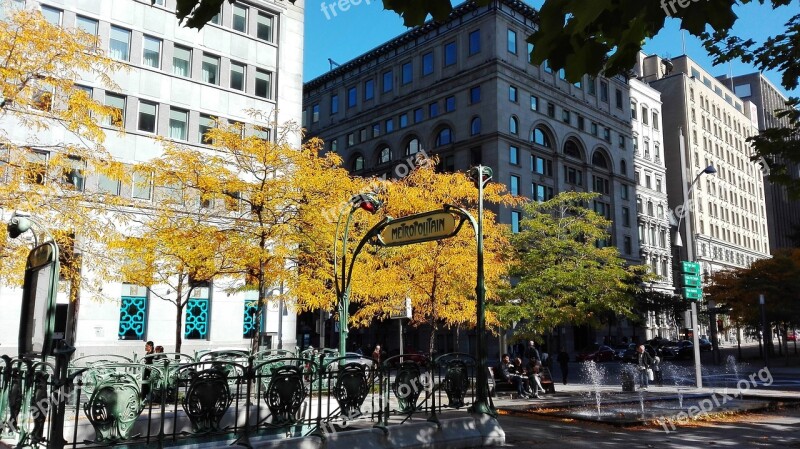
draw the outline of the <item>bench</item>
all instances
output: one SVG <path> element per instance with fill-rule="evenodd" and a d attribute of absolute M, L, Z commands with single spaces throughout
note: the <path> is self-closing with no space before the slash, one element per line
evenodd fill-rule
<path fill-rule="evenodd" d="M 546 393 L 555 394 L 555 384 L 552 378 L 552 376 L 549 368 L 545 367 L 540 367 L 540 382 Z"/>
<path fill-rule="evenodd" d="M 489 393 L 491 397 L 497 397 L 497 393 L 500 391 L 507 392 L 511 394 L 516 394 L 517 390 L 513 384 L 509 382 L 496 382 L 493 367 L 487 367 L 488 374 L 487 379 L 488 384 L 489 388 Z"/>

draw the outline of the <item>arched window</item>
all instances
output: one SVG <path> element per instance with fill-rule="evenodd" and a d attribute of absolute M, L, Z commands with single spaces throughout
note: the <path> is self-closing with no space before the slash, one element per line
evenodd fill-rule
<path fill-rule="evenodd" d="M 626 175 L 627 173 L 627 164 L 625 160 L 621 160 L 620 163 L 620 172 L 622 175 Z"/>
<path fill-rule="evenodd" d="M 378 163 L 381 164 L 390 162 L 391 158 L 391 152 L 389 147 L 383 147 L 379 152 Z"/>
<path fill-rule="evenodd" d="M 451 129 L 448 127 L 446 127 L 441 129 L 437 135 L 436 140 L 435 146 L 438 147 L 449 144 L 451 144 L 453 140 L 452 135 Z"/>
<path fill-rule="evenodd" d="M 509 120 L 509 132 L 512 134 L 517 135 L 518 133 L 519 126 L 519 122 L 517 117 L 512 115 Z"/>
<path fill-rule="evenodd" d="M 609 169 L 609 165 L 608 161 L 606 157 L 602 151 L 597 150 L 593 153 L 592 158 L 592 165 L 599 168 L 605 169 Z"/>
<path fill-rule="evenodd" d="M 581 155 L 581 151 L 578 143 L 572 139 L 568 139 L 564 144 L 564 155 L 570 157 L 577 159 L 582 159 Z"/>
<path fill-rule="evenodd" d="M 552 148 L 551 141 L 548 134 L 542 127 L 537 127 L 531 132 L 530 141 L 541 146 L 548 148 Z"/>
<path fill-rule="evenodd" d="M 353 171 L 359 171 L 364 169 L 364 157 L 358 153 L 353 160 L 352 167 Z"/>
<path fill-rule="evenodd" d="M 470 133 L 472 136 L 477 135 L 481 133 L 481 121 L 480 117 L 477 117 L 477 116 L 472 119 L 470 129 Z"/>
<path fill-rule="evenodd" d="M 419 152 L 420 148 L 419 140 L 415 137 L 414 137 L 406 144 L 405 151 L 405 155 L 407 156 L 415 154 Z"/>

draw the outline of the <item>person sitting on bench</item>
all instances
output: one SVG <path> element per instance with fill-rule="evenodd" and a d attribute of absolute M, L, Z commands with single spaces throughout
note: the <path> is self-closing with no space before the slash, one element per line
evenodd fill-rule
<path fill-rule="evenodd" d="M 518 396 L 521 398 L 530 398 L 528 391 L 530 391 L 530 385 L 527 377 L 518 372 L 516 367 L 511 363 L 509 354 L 503 354 L 502 359 L 497 371 L 498 371 L 500 377 L 500 381 L 511 383 L 517 390 Z"/>

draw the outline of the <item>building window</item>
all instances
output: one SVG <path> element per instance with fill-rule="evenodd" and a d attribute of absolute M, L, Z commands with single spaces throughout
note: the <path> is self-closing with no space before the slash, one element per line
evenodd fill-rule
<path fill-rule="evenodd" d="M 644 125 L 648 125 L 649 123 L 649 118 L 648 116 L 649 112 L 647 108 L 643 106 L 642 107 L 642 122 Z"/>
<path fill-rule="evenodd" d="M 517 39 L 516 32 L 510 29 L 507 32 L 507 51 L 513 54 L 517 54 Z"/>
<path fill-rule="evenodd" d="M 76 16 L 76 26 L 83 31 L 93 36 L 97 36 L 98 32 L 99 23 L 97 20 L 82 16 Z"/>
<path fill-rule="evenodd" d="M 180 77 L 191 78 L 191 49 L 187 48 L 188 47 L 175 46 L 173 50 L 173 74 Z"/>
<path fill-rule="evenodd" d="M 623 107 L 623 95 L 621 90 L 619 89 L 615 89 L 615 103 L 617 108 L 622 109 Z"/>
<path fill-rule="evenodd" d="M 132 181 L 132 198 L 137 199 L 146 200 L 150 200 L 152 196 L 152 176 L 136 173 L 135 172 Z"/>
<path fill-rule="evenodd" d="M 559 79 L 564 80 L 566 80 L 565 68 L 560 68 L 558 72 Z"/>
<path fill-rule="evenodd" d="M 587 93 L 592 96 L 596 95 L 596 78 L 595 78 L 591 76 L 588 77 L 587 88 Z"/>
<path fill-rule="evenodd" d="M 628 200 L 629 198 L 629 186 L 625 184 L 622 184 L 621 187 L 621 198 L 625 200 Z"/>
<path fill-rule="evenodd" d="M 382 92 L 384 93 L 391 92 L 393 89 L 393 72 L 391 71 L 386 71 L 388 72 L 384 72 L 382 77 L 383 79 L 383 88 Z"/>
<path fill-rule="evenodd" d="M 509 86 L 509 101 L 516 103 L 518 100 L 517 88 L 514 86 Z"/>
<path fill-rule="evenodd" d="M 184 337 L 188 340 L 200 340 L 207 339 L 209 335 L 210 309 L 210 297 L 209 295 L 210 289 L 209 285 L 202 287 L 196 287 L 193 291 L 186 305 Z"/>
<path fill-rule="evenodd" d="M 418 139 L 416 138 L 412 138 L 407 144 L 405 148 L 405 155 L 407 156 L 415 154 L 419 152 L 420 148 L 420 144 Z"/>
<path fill-rule="evenodd" d="M 476 30 L 469 33 L 469 56 L 479 53 L 481 51 L 480 34 L 480 30 Z"/>
<path fill-rule="evenodd" d="M 257 69 L 255 76 L 255 96 L 263 98 L 270 99 L 271 97 L 271 80 L 272 76 L 271 72 L 263 71 L 265 70 Z"/>
<path fill-rule="evenodd" d="M 608 102 L 608 83 L 605 81 L 600 81 L 600 100 L 604 102 Z"/>
<path fill-rule="evenodd" d="M 471 104 L 479 103 L 481 100 L 481 87 L 479 86 L 475 86 L 470 89 L 470 100 Z"/>
<path fill-rule="evenodd" d="M 555 105 L 553 104 L 554 103 L 548 102 L 547 107 L 547 115 L 552 118 L 556 117 L 555 116 Z"/>
<path fill-rule="evenodd" d="M 232 28 L 236 31 L 247 33 L 247 22 L 248 8 L 239 4 L 233 4 L 233 11 Z"/>
<path fill-rule="evenodd" d="M 143 64 L 155 68 L 160 68 L 161 61 L 160 60 L 162 40 L 151 36 L 144 36 L 143 41 Z"/>
<path fill-rule="evenodd" d="M 434 102 L 429 104 L 429 118 L 433 118 L 437 116 L 438 116 L 438 102 Z"/>
<path fill-rule="evenodd" d="M 212 55 L 204 54 L 203 57 L 201 70 L 202 76 L 202 81 L 215 85 L 219 83 L 219 70 L 220 58 Z"/>
<path fill-rule="evenodd" d="M 576 168 L 568 166 L 564 166 L 564 174 L 566 182 L 573 185 L 582 186 L 582 171 Z"/>
<path fill-rule="evenodd" d="M 562 121 L 568 124 L 571 123 L 571 115 L 569 110 L 563 109 L 562 112 Z"/>
<path fill-rule="evenodd" d="M 394 131 L 393 119 L 390 118 L 385 121 L 385 130 L 386 134 L 390 133 Z"/>
<path fill-rule="evenodd" d="M 244 299 L 243 318 L 243 331 L 242 338 L 247 339 L 251 339 L 257 336 L 260 329 L 258 327 L 260 321 L 258 318 L 259 310 L 260 310 L 258 298 Z M 254 295 L 251 291 L 249 295 Z"/>
<path fill-rule="evenodd" d="M 621 134 L 618 134 L 618 147 L 622 149 L 626 149 L 625 136 Z"/>
<path fill-rule="evenodd" d="M 144 340 L 145 338 L 147 319 L 147 288 L 128 284 L 122 284 L 123 294 L 121 297 L 120 312 L 118 335 L 119 340 Z"/>
<path fill-rule="evenodd" d="M 594 200 L 594 211 L 598 214 L 602 216 L 607 219 L 611 219 L 611 208 L 610 204 L 600 201 Z"/>
<path fill-rule="evenodd" d="M 628 227 L 630 227 L 630 211 L 628 207 L 622 207 L 622 222 L 623 226 Z"/>
<path fill-rule="evenodd" d="M 347 106 L 348 108 L 352 108 L 356 106 L 357 104 L 357 88 L 355 86 L 348 88 L 348 95 Z"/>
<path fill-rule="evenodd" d="M 531 155 L 531 171 L 543 175 L 548 176 L 552 176 L 552 161 L 538 156 Z"/>
<path fill-rule="evenodd" d="M 380 164 L 387 163 L 391 161 L 391 152 L 389 147 L 385 147 L 380 150 L 379 155 L 379 162 Z"/>
<path fill-rule="evenodd" d="M 109 56 L 115 59 L 129 61 L 130 54 L 130 49 L 131 31 L 126 29 L 120 28 L 112 25 L 110 33 L 109 50 Z"/>
<path fill-rule="evenodd" d="M 652 113 L 652 125 L 654 129 L 658 130 L 659 128 L 659 119 L 658 112 L 654 111 Z"/>
<path fill-rule="evenodd" d="M 516 116 L 511 116 L 509 120 L 509 132 L 512 134 L 517 135 L 519 130 L 519 124 L 518 120 Z"/>
<path fill-rule="evenodd" d="M 374 98 L 374 80 L 370 79 L 365 81 L 364 86 L 364 101 L 371 100 Z"/>
<path fill-rule="evenodd" d="M 610 184 L 609 180 L 603 177 L 594 175 L 593 178 L 593 191 L 600 193 L 607 196 L 610 192 Z"/>
<path fill-rule="evenodd" d="M 611 132 L 610 128 L 604 128 L 603 133 L 603 137 L 607 142 L 611 142 Z"/>
<path fill-rule="evenodd" d="M 268 42 L 272 42 L 273 38 L 273 16 L 267 14 L 262 12 L 258 12 L 257 21 L 257 38 Z"/>
<path fill-rule="evenodd" d="M 114 109 L 114 115 L 108 117 L 104 120 L 104 124 L 119 127 L 124 127 L 125 117 L 125 110 L 126 96 L 107 93 L 105 95 L 105 105 Z"/>
<path fill-rule="evenodd" d="M 444 127 L 446 128 L 441 129 L 437 135 L 436 140 L 436 148 L 444 145 L 451 144 L 453 140 L 451 131 L 449 127 Z"/>
<path fill-rule="evenodd" d="M 138 130 L 150 133 L 155 133 L 156 131 L 157 104 L 140 100 L 139 105 Z"/>
<path fill-rule="evenodd" d="M 432 52 L 427 52 L 422 57 L 422 76 L 426 76 L 432 74 L 434 70 L 434 61 Z"/>
<path fill-rule="evenodd" d="M 519 180 L 520 182 L 519 176 L 513 175 L 510 176 L 510 181 L 509 190 L 512 195 L 518 196 L 519 194 Z"/>
<path fill-rule="evenodd" d="M 637 106 L 635 102 L 632 102 L 630 103 L 631 109 L 630 108 L 631 114 L 631 119 L 636 120 L 637 120 Z"/>
<path fill-rule="evenodd" d="M 444 45 L 444 65 L 445 67 L 453 65 L 457 62 L 457 48 L 455 42 L 451 42 Z"/>
<path fill-rule="evenodd" d="M 311 109 L 312 113 L 312 123 L 316 123 L 319 121 L 320 115 L 320 111 L 319 104 L 314 104 Z"/>
<path fill-rule="evenodd" d="M 471 122 L 470 131 L 470 135 L 475 136 L 473 135 L 477 135 L 481 133 L 481 121 L 480 117 L 474 117 Z"/>
<path fill-rule="evenodd" d="M 211 137 L 205 135 L 214 128 L 214 122 L 210 115 L 201 114 L 199 118 L 198 131 L 198 139 L 199 143 L 204 144 L 209 144 L 213 143 Z"/>
<path fill-rule="evenodd" d="M 521 213 L 518 211 L 511 211 L 511 231 L 514 233 L 519 233 L 520 229 Z"/>
<path fill-rule="evenodd" d="M 530 98 L 530 109 L 533 111 L 538 111 L 538 97 L 531 95 Z"/>
<path fill-rule="evenodd" d="M 170 109 L 169 132 L 169 137 L 173 139 L 182 140 L 187 140 L 188 134 L 188 111 L 177 109 Z"/>
<path fill-rule="evenodd" d="M 548 186 L 532 183 L 532 197 L 535 201 L 540 202 L 548 201 L 553 198 L 553 188 Z"/>
<path fill-rule="evenodd" d="M 446 112 L 451 112 L 455 111 L 456 105 L 455 98 L 454 96 L 450 96 L 445 99 L 445 108 Z"/>
<path fill-rule="evenodd" d="M 509 162 L 510 164 L 519 165 L 519 149 L 515 146 L 509 146 Z"/>
<path fill-rule="evenodd" d="M 411 83 L 413 79 L 413 67 L 412 62 L 407 62 L 402 65 L 402 77 L 401 81 L 403 85 Z"/>
<path fill-rule="evenodd" d="M 408 125 L 408 113 L 404 113 L 399 116 L 399 125 L 400 129 L 406 128 Z"/>
<path fill-rule="evenodd" d="M 585 121 L 583 116 L 578 115 L 577 118 L 577 127 L 581 130 L 583 131 L 585 127 Z"/>
<path fill-rule="evenodd" d="M 364 169 L 364 157 L 361 155 L 357 155 L 354 159 L 352 169 L 355 171 L 360 171 Z"/>
<path fill-rule="evenodd" d="M 116 196 L 120 195 L 120 181 L 107 176 L 101 173 L 98 177 L 98 190 L 100 193 L 104 193 Z"/>
<path fill-rule="evenodd" d="M 245 81 L 246 65 L 231 61 L 230 76 L 230 88 L 241 91 L 245 90 Z"/>
<path fill-rule="evenodd" d="M 414 111 L 414 119 L 415 123 L 419 123 L 423 121 L 424 119 L 424 113 L 422 108 L 416 108 Z"/>
<path fill-rule="evenodd" d="M 548 148 L 552 148 L 551 142 L 547 133 L 540 127 L 537 127 L 532 131 L 530 140 L 534 143 L 543 147 Z"/>
<path fill-rule="evenodd" d="M 592 122 L 590 126 L 590 132 L 592 135 L 597 136 L 598 134 L 598 124 L 594 122 Z"/>
<path fill-rule="evenodd" d="M 41 12 L 45 19 L 47 21 L 53 25 L 57 26 L 61 26 L 61 18 L 62 10 L 43 5 L 41 5 Z"/>
<path fill-rule="evenodd" d="M 631 255 L 632 251 L 632 241 L 630 236 L 625 236 L 623 240 L 623 250 L 626 255 Z"/>

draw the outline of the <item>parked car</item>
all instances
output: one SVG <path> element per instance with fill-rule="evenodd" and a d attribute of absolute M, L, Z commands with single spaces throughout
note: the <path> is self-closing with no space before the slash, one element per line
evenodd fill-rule
<path fill-rule="evenodd" d="M 787 333 L 786 340 L 789 341 L 796 341 L 796 333 L 793 331 L 788 331 Z"/>
<path fill-rule="evenodd" d="M 601 362 L 614 360 L 615 352 L 611 347 L 605 345 L 591 344 L 586 347 L 576 355 L 576 361 L 580 362 L 589 361 Z"/>
<path fill-rule="evenodd" d="M 662 354 L 665 359 L 693 359 L 694 351 L 693 343 L 688 340 L 682 340 L 677 342 L 673 342 L 667 345 L 662 348 Z"/>
<path fill-rule="evenodd" d="M 623 344 L 619 344 L 614 347 L 615 353 L 615 360 L 623 360 L 625 355 L 626 351 L 631 350 L 635 350 L 635 344 L 631 343 L 627 343 Z"/>
<path fill-rule="evenodd" d="M 636 349 L 638 345 L 632 343 L 629 348 L 624 353 L 622 358 L 622 362 L 633 363 L 638 363 L 638 354 Z M 645 350 L 652 357 L 659 355 L 657 351 L 654 347 L 649 344 L 644 345 Z"/>
<path fill-rule="evenodd" d="M 702 336 L 699 340 L 699 347 L 701 351 L 711 351 L 712 349 L 712 344 L 707 338 L 703 337 Z"/>

